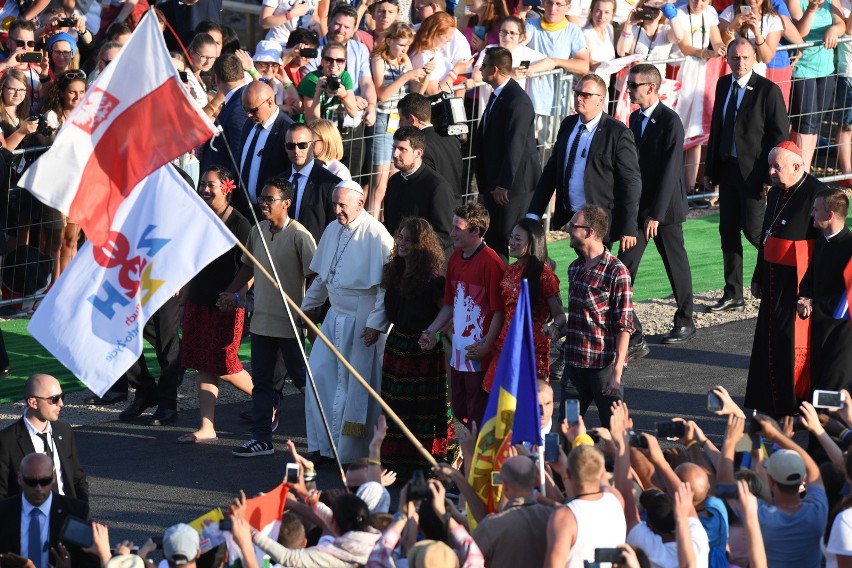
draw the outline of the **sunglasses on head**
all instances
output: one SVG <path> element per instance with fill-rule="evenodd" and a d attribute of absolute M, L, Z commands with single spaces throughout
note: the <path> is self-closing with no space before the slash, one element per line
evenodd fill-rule
<path fill-rule="evenodd" d="M 36 487 L 38 486 L 47 487 L 53 484 L 53 480 L 52 476 L 50 477 L 38 478 L 34 478 L 22 477 L 24 483 L 30 487 Z"/>
<path fill-rule="evenodd" d="M 293 150 L 297 148 L 301 150 L 305 150 L 310 146 L 308 145 L 314 142 L 309 140 L 309 142 L 285 143 L 285 148 L 288 150 Z"/>
<path fill-rule="evenodd" d="M 61 401 L 64 401 L 65 393 L 54 395 L 48 397 L 32 396 L 32 398 L 49 401 L 52 404 L 57 404 Z"/>
<path fill-rule="evenodd" d="M 68 81 L 79 80 L 85 81 L 87 77 L 85 72 L 82 70 L 70 70 L 72 71 L 67 71 L 62 75 L 63 79 Z"/>

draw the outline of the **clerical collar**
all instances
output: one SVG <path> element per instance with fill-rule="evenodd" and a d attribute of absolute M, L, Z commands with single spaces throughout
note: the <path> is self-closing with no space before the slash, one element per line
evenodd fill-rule
<path fill-rule="evenodd" d="M 829 241 L 841 233 L 845 227 L 841 227 L 839 230 L 832 234 L 827 236 L 825 236 L 826 241 Z"/>
<path fill-rule="evenodd" d="M 400 173 L 403 178 L 403 179 L 407 180 L 416 173 L 417 173 L 419 169 L 422 165 L 422 161 L 421 164 L 417 165 L 414 169 L 409 172 L 404 172 L 400 171 Z"/>

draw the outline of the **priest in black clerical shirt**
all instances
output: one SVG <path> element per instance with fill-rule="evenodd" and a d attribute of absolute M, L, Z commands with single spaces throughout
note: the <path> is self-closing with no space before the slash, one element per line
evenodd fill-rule
<path fill-rule="evenodd" d="M 391 234 L 396 235 L 401 220 L 406 217 L 420 217 L 426 219 L 433 227 L 442 245 L 446 259 L 452 253 L 453 247 L 450 235 L 454 210 L 459 205 L 449 182 L 433 170 L 423 164 L 422 158 L 426 143 L 425 135 L 418 128 L 411 126 L 400 127 L 393 135 L 393 160 L 395 168 L 399 171 L 389 179 L 384 202 L 384 225 Z"/>

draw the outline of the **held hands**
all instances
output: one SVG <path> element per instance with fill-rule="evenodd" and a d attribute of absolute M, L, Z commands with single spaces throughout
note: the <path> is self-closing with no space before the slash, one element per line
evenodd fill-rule
<path fill-rule="evenodd" d="M 419 340 L 418 343 L 422 350 L 429 350 L 434 349 L 437 343 L 436 333 L 429 331 L 423 331 Z"/>
<path fill-rule="evenodd" d="M 466 354 L 465 356 L 466 360 L 472 360 L 477 361 L 482 359 L 491 349 L 485 345 L 484 340 L 480 340 L 466 347 L 465 348 Z"/>
<path fill-rule="evenodd" d="M 237 307 L 236 297 L 233 293 L 227 292 L 222 292 L 219 296 L 216 305 L 221 311 L 225 312 L 233 310 Z"/>

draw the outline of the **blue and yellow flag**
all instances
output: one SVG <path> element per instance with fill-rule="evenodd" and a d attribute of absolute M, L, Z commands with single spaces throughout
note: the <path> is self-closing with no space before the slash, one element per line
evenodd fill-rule
<path fill-rule="evenodd" d="M 535 445 L 542 444 L 540 425 L 540 410 L 538 403 L 536 367 L 528 284 L 525 278 L 522 283 L 514 315 L 510 323 L 498 364 L 486 411 L 479 432 L 469 476 L 469 482 L 491 512 L 496 512 L 500 500 L 502 487 L 492 484 L 492 474 L 500 471 L 502 462 L 508 457 L 508 449 L 514 443 L 529 442 Z"/>

